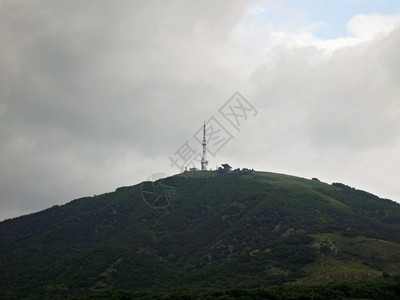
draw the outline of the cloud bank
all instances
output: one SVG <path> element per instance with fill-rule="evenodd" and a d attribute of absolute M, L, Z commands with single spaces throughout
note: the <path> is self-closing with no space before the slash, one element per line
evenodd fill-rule
<path fill-rule="evenodd" d="M 339 181 L 400 202 L 400 191 L 395 182 L 400 165 L 400 104 L 399 100 L 400 58 L 398 51 L 400 43 L 399 15 L 355 15 L 347 24 L 348 36 L 324 41 L 313 34 L 316 25 L 294 15 L 292 23 L 277 23 L 263 12 L 274 10 L 267 2 L 251 1 L 221 1 L 215 2 L 155 1 L 34 1 L 3 1 L 0 7 L 0 189 L 0 220 L 39 210 L 83 196 L 107 192 L 120 186 L 137 184 L 155 172 L 177 173 L 168 158 L 197 131 L 203 121 L 213 116 L 235 91 L 239 91 L 258 109 L 258 116 L 244 124 L 240 133 L 232 131 L 234 138 L 214 157 L 209 157 L 211 167 L 227 161 L 235 167 L 246 167 L 307 177 L 317 177 L 326 182 Z"/>

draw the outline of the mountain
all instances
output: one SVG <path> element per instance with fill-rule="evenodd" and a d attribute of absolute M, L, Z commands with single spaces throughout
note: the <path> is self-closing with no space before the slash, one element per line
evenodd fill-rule
<path fill-rule="evenodd" d="M 326 184 L 315 178 L 311 180 L 286 175 L 242 169 L 226 173 L 219 171 L 187 172 L 153 182 L 144 182 L 134 186 L 118 188 L 115 192 L 83 198 L 33 214 L 0 222 L 0 297 L 6 299 L 79 297 L 112 292 L 120 290 L 166 292 L 200 289 L 254 289 L 276 285 L 304 286 L 333 283 L 338 284 L 400 282 L 400 204 L 339 183 Z"/>

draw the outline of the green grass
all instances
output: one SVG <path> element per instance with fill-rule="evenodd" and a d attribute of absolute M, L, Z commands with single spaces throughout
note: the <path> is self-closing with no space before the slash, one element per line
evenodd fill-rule
<path fill-rule="evenodd" d="M 297 281 L 300 283 L 306 283 L 310 284 L 317 283 L 323 283 L 327 281 L 338 281 L 351 282 L 363 280 L 370 280 L 381 279 L 384 272 L 393 275 L 400 275 L 400 244 L 392 242 L 360 236 L 350 238 L 337 233 L 322 233 L 309 235 L 315 240 L 314 247 L 318 249 L 325 249 L 325 251 L 320 251 L 316 260 L 304 269 L 310 275 Z"/>

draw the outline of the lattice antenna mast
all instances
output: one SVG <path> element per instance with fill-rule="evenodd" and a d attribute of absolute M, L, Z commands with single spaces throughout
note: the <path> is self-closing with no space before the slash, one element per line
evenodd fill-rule
<path fill-rule="evenodd" d="M 206 137 L 206 126 L 204 121 L 203 130 L 203 139 L 202 146 L 203 146 L 201 162 L 201 170 L 207 170 L 208 163 L 206 155 L 206 148 L 207 144 Z"/>

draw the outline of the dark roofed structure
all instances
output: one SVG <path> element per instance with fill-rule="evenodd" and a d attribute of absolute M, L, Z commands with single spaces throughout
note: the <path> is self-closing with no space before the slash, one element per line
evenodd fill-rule
<path fill-rule="evenodd" d="M 222 164 L 223 170 L 223 171 L 227 173 L 231 172 L 232 167 L 228 164 Z"/>

